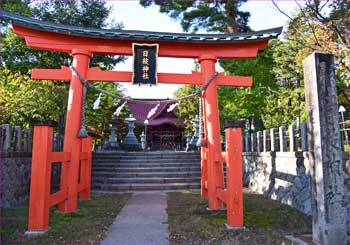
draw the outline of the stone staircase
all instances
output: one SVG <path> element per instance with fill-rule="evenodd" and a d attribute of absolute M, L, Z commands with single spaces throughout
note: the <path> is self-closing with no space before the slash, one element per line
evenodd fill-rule
<path fill-rule="evenodd" d="M 168 191 L 191 190 L 200 190 L 200 154 L 196 152 L 167 152 L 158 152 L 97 152 L 93 153 L 92 175 L 92 188 L 94 191 L 113 192 L 154 191 Z"/>

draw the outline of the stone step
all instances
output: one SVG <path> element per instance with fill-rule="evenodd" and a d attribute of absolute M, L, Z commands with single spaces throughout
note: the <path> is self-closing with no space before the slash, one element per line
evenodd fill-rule
<path fill-rule="evenodd" d="M 198 190 L 200 187 L 200 178 L 201 174 L 200 170 L 200 154 L 197 152 L 185 153 L 187 152 L 136 152 L 120 153 L 112 152 L 93 153 L 92 180 L 92 187 L 95 191 L 110 192 L 150 191 L 157 190 L 161 191 L 184 190 L 193 189 Z"/>
<path fill-rule="evenodd" d="M 199 161 L 201 160 L 200 157 L 185 157 L 181 158 L 176 157 L 158 158 L 123 158 L 125 157 L 118 158 L 108 157 L 101 158 L 103 157 L 97 157 L 99 158 L 95 158 L 91 159 L 94 161 L 101 162 L 107 161 L 130 162 L 165 162 L 170 161 L 174 162 L 181 161 Z"/>
<path fill-rule="evenodd" d="M 130 172 L 113 172 L 109 171 L 105 172 L 102 171 L 98 172 L 93 171 L 92 174 L 92 178 L 98 177 L 102 177 L 109 178 L 107 177 L 124 178 L 133 178 L 137 177 L 144 178 L 159 177 L 163 178 L 174 177 L 183 177 L 181 178 L 190 177 L 198 177 L 202 176 L 200 171 L 196 171 L 176 172 L 142 172 L 138 173 Z"/>
<path fill-rule="evenodd" d="M 177 154 L 163 154 L 137 155 L 133 155 L 109 154 L 98 154 L 94 153 L 93 155 L 93 159 L 106 159 L 104 158 L 111 159 L 158 159 L 179 159 L 196 158 L 200 158 L 200 155 L 198 154 L 189 154 L 185 153 Z"/>
<path fill-rule="evenodd" d="M 178 167 L 171 167 L 165 166 L 163 167 L 122 167 L 111 167 L 107 168 L 101 167 L 94 167 L 93 170 L 95 172 L 104 171 L 108 170 L 107 171 L 124 172 L 139 173 L 142 172 L 161 172 L 159 171 L 166 172 L 180 172 L 193 171 L 200 170 L 200 166 L 190 167 L 186 166 Z"/>
<path fill-rule="evenodd" d="M 109 191 L 137 191 L 164 190 L 168 190 L 187 189 L 200 189 L 200 183 L 165 183 L 159 184 L 155 183 L 139 184 L 138 183 L 132 184 L 128 184 L 124 183 L 126 184 L 93 184 L 92 187 L 94 190 Z"/>
<path fill-rule="evenodd" d="M 162 162 L 171 161 L 175 162 L 180 161 L 200 161 L 200 158 L 198 157 L 177 158 L 173 158 L 170 157 L 166 158 L 129 158 L 131 159 L 125 158 L 93 158 L 93 161 L 98 161 L 96 162 L 105 161 L 111 161 L 128 162 Z"/>
<path fill-rule="evenodd" d="M 179 162 L 175 163 L 171 162 L 161 163 L 113 163 L 109 162 L 105 163 L 98 163 L 94 162 L 92 166 L 93 168 L 98 167 L 107 167 L 105 168 L 114 167 L 131 167 L 129 168 L 138 167 L 164 167 L 162 166 L 171 167 L 192 166 L 194 167 L 199 166 L 200 168 L 200 162 L 195 162 L 187 163 Z"/>
<path fill-rule="evenodd" d="M 129 152 L 117 151 L 119 152 L 111 151 L 104 151 L 96 152 L 96 151 L 92 153 L 95 155 L 103 156 L 104 155 L 113 155 L 132 156 L 152 156 L 167 155 L 165 156 L 174 155 L 200 155 L 200 152 L 196 152 L 190 151 L 192 152 L 178 151 L 155 151 L 137 152 Z"/>
<path fill-rule="evenodd" d="M 107 178 L 103 177 L 94 177 L 91 181 L 95 184 L 103 183 L 104 184 L 130 183 L 186 183 L 191 182 L 196 183 L 200 183 L 200 177 L 188 177 L 184 178 L 176 177 L 170 177 L 162 178 L 158 177 L 142 178 L 115 178 L 111 177 Z"/>

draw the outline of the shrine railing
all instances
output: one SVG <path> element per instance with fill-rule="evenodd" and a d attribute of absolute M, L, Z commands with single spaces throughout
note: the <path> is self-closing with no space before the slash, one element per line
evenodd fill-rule
<path fill-rule="evenodd" d="M 51 179 L 52 163 L 61 163 L 61 169 L 65 169 L 70 167 L 71 156 L 70 152 L 52 152 L 53 132 L 53 126 L 50 122 L 47 124 L 39 124 L 34 127 L 32 163 L 30 191 L 28 229 L 30 231 L 42 231 L 47 230 L 49 222 L 49 211 L 51 207 L 64 202 L 68 197 L 68 193 L 70 189 L 74 188 L 79 195 L 80 199 L 90 199 L 91 177 L 92 143 L 92 138 L 89 137 L 81 139 L 80 166 L 80 170 L 78 178 L 78 182 L 73 185 L 60 185 L 59 189 L 56 193 L 51 193 Z M 61 171 L 61 183 L 68 183 L 64 179 L 64 171 Z"/>

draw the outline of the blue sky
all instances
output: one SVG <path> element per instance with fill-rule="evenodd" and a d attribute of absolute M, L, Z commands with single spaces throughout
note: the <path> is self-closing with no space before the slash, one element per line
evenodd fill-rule
<path fill-rule="evenodd" d="M 180 24 L 164 14 L 159 13 L 159 8 L 155 6 L 144 8 L 135 0 L 115 0 L 106 2 L 113 8 L 111 18 L 118 22 L 123 22 L 124 29 L 131 30 L 158 31 L 161 32 L 182 32 Z M 250 25 L 253 30 L 261 30 L 285 25 L 287 18 L 276 10 L 271 1 L 263 0 L 250 0 L 240 8 L 251 13 L 250 21 Z M 148 86 L 143 87 L 133 86 L 129 84 L 123 83 L 123 85 L 126 89 L 126 94 L 134 98 L 171 98 L 173 93 L 178 87 L 178 85 L 162 85 L 160 84 L 156 87 L 149 88 Z M 193 59 L 159 58 L 158 71 L 161 72 L 186 73 L 190 73 L 193 68 Z M 293 13 L 297 8 L 295 1 L 278 1 L 279 7 L 289 14 Z M 130 58 L 123 64 L 118 65 L 115 69 L 123 71 L 131 71 L 132 67 L 132 59 Z"/>

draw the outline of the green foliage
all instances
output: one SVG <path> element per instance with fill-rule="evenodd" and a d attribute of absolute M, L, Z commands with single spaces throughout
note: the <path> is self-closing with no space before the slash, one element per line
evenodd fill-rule
<path fill-rule="evenodd" d="M 85 27 L 100 28 L 105 27 L 109 24 L 106 21 L 112 9 L 105 6 L 105 1 L 97 0 L 90 0 L 76 1 L 72 0 L 66 1 L 58 1 L 60 0 L 51 1 L 47 0 L 37 1 L 27 1 L 28 5 L 19 5 L 24 9 L 16 11 L 21 13 L 25 12 L 28 16 L 30 11 L 30 16 L 44 21 L 48 21 L 59 24 L 80 26 Z M 3 39 L 2 55 L 5 67 L 14 71 L 19 71 L 24 75 L 31 69 L 39 67 L 42 68 L 60 68 L 61 65 L 72 63 L 72 57 L 66 53 L 60 53 L 49 51 L 36 50 L 27 47 L 23 39 L 14 34 L 10 27 L 5 32 Z M 104 69 L 112 69 L 116 64 L 125 59 L 122 57 L 118 57 L 111 55 L 94 55 L 91 61 L 91 66 L 99 66 Z M 122 24 L 114 24 L 116 28 L 122 28 Z M 31 8 L 28 10 L 28 6 Z M 12 10 L 10 7 L 8 10 Z"/>
<path fill-rule="evenodd" d="M 29 1 L 25 0 L 2 0 L 0 3 L 1 9 L 7 11 L 20 14 L 26 16 L 30 16 L 31 10 L 30 12 L 30 8 L 28 5 Z M 4 24 L 6 22 L 2 20 L 1 20 Z"/>
<path fill-rule="evenodd" d="M 177 0 L 168 1 L 150 0 L 140 0 L 140 4 L 145 7 L 147 7 L 153 4 L 159 5 L 161 13 L 165 13 L 173 19 L 181 21 L 181 25 L 184 31 L 196 32 L 199 30 L 205 30 L 211 32 L 242 32 L 250 29 L 247 24 L 250 16 L 250 12 L 244 12 L 239 10 L 240 6 L 247 1 L 245 0 L 232 0 L 224 1 L 220 0 L 210 1 L 199 1 Z"/>
<path fill-rule="evenodd" d="M 249 119 L 256 118 L 260 118 L 260 115 L 264 112 L 264 108 L 266 103 L 266 96 L 270 94 L 272 90 L 274 90 L 276 86 L 275 79 L 272 72 L 273 62 L 272 56 L 274 45 L 275 45 L 273 41 L 268 48 L 263 52 L 259 53 L 256 59 L 250 60 L 224 60 L 220 61 L 220 64 L 229 75 L 243 76 L 252 75 L 253 79 L 253 86 L 248 88 L 222 87 L 219 88 L 219 97 L 220 117 L 222 121 L 230 119 L 230 120 L 244 118 Z"/>
<path fill-rule="evenodd" d="M 59 83 L 50 81 L 38 81 L 30 79 L 29 75 L 23 75 L 18 72 L 13 72 L 7 69 L 1 69 L 0 73 L 2 82 L 0 85 L 1 92 L 0 97 L 0 124 L 4 123 L 21 124 L 25 126 L 29 126 L 31 119 L 49 119 L 57 121 L 58 115 L 62 114 L 62 110 L 66 110 L 67 85 L 63 83 Z"/>
<path fill-rule="evenodd" d="M 1 40 L 3 45 L 1 50 L 5 68 L 0 71 L 2 77 L 1 90 L 0 111 L 2 116 L 0 119 L 1 123 L 10 122 L 14 124 L 22 124 L 29 125 L 32 119 L 51 119 L 56 121 L 59 114 L 64 114 L 66 110 L 67 98 L 69 85 L 58 81 L 53 82 L 49 81 L 36 81 L 29 79 L 32 68 L 60 68 L 60 65 L 71 64 L 72 60 L 71 54 L 31 49 L 27 47 L 24 41 L 15 34 L 10 26 L 7 26 Z M 112 9 L 105 6 L 105 1 L 100 0 L 64 1 L 52 1 L 46 0 L 40 1 L 28 0 L 2 1 L 3 9 L 8 11 L 15 12 L 42 20 L 59 24 L 72 25 L 87 27 L 100 28 L 112 25 L 117 28 L 122 28 L 122 26 L 115 23 L 107 23 L 106 21 Z M 96 110 L 92 109 L 93 104 L 99 94 L 91 89 L 88 89 L 86 108 L 86 120 L 89 130 L 101 135 L 115 108 L 115 99 L 103 95 L 101 100 L 100 109 Z M 94 55 L 89 66 L 99 66 L 103 69 L 112 69 L 114 65 L 125 58 L 122 57 Z M 95 86 L 116 94 L 122 95 L 122 91 L 116 87 L 113 83 L 96 83 Z"/>
<path fill-rule="evenodd" d="M 198 116 L 199 108 L 199 96 L 195 96 L 190 98 L 183 100 L 180 101 L 177 107 L 177 114 L 180 121 L 177 122 L 180 124 L 184 124 L 187 132 L 194 130 L 193 129 L 193 124 L 191 120 Z M 181 97 L 193 94 L 197 91 L 198 87 L 193 85 L 184 85 L 179 88 L 175 93 L 175 97 L 177 98 L 181 98 Z"/>

